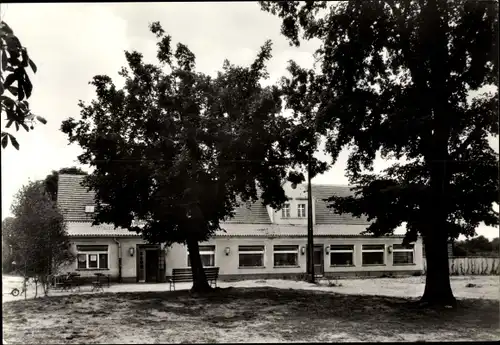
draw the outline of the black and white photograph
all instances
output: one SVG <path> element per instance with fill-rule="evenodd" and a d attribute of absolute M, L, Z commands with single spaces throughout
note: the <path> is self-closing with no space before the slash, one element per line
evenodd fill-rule
<path fill-rule="evenodd" d="M 2 253 L 2 344 L 162 344 L 185 343 L 492 342 L 500 340 L 499 135 L 499 2 L 488 0 L 370 0 L 362 1 L 228 1 L 0 3 L 0 66 Z"/>

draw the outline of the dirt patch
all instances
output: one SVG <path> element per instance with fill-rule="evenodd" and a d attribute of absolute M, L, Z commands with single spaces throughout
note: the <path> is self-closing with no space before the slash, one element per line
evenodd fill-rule
<path fill-rule="evenodd" d="M 409 341 L 498 340 L 499 302 L 490 300 L 459 300 L 458 309 L 421 310 L 410 302 L 416 300 L 382 296 L 348 295 L 329 292 L 262 287 L 256 288 L 219 289 L 206 296 L 195 296 L 186 291 L 169 292 L 100 294 L 80 296 L 76 295 L 51 297 L 25 301 L 7 302 L 3 304 L 4 338 L 7 343 L 169 343 L 258 342 L 334 342 L 357 341 Z"/>

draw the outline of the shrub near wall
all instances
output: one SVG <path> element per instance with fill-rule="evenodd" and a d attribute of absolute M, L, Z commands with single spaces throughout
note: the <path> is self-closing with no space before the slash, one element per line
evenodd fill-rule
<path fill-rule="evenodd" d="M 449 263 L 450 275 L 500 275 L 500 257 L 454 257 L 449 259 Z M 426 257 L 423 261 L 424 265 L 424 274 L 426 271 Z"/>

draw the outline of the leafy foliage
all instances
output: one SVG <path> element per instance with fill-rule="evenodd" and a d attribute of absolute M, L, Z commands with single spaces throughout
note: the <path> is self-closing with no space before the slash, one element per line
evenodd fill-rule
<path fill-rule="evenodd" d="M 13 223 L 14 217 L 7 217 L 2 220 L 2 269 L 4 273 L 9 273 L 13 270 L 12 263 L 13 259 L 6 234 L 10 233 L 12 230 L 10 229 Z"/>
<path fill-rule="evenodd" d="M 315 55 L 321 66 L 319 76 L 304 78 L 304 72 L 289 69 L 299 88 L 314 80 L 315 99 L 319 100 L 315 127 L 319 133 L 326 136 L 326 149 L 335 161 L 343 147 L 351 147 L 347 168 L 348 179 L 355 187 L 355 195 L 346 197 L 331 196 L 328 200 L 335 213 L 350 213 L 356 216 L 367 215 L 372 222 L 365 232 L 377 235 L 389 234 L 406 221 L 407 232 L 404 242 L 413 241 L 421 234 L 427 249 L 428 267 L 423 302 L 434 304 L 456 304 L 450 286 L 446 243 L 449 238 L 457 238 L 459 234 L 472 235 L 481 221 L 488 225 L 499 225 L 499 218 L 492 206 L 498 199 L 498 156 L 488 143 L 489 136 L 498 136 L 498 2 L 487 2 L 430 0 L 416 1 L 375 0 L 365 1 L 333 2 L 327 9 L 327 2 L 261 2 L 262 9 L 283 18 L 282 33 L 295 45 L 299 45 L 299 37 L 321 39 L 322 45 Z M 372 173 L 374 159 L 379 151 L 384 159 L 392 158 L 400 161 L 380 174 Z"/>
<path fill-rule="evenodd" d="M 26 49 L 15 35 L 13 31 L 3 20 L 0 24 L 0 52 L 1 56 L 0 61 L 0 114 L 5 113 L 7 123 L 5 128 L 10 128 L 13 123 L 18 131 L 21 125 L 27 132 L 33 128 L 34 119 L 44 124 L 47 122 L 43 117 L 34 115 L 31 111 L 27 100 L 32 95 L 33 86 L 27 73 L 26 68 L 30 67 L 34 73 L 38 72 L 35 64 L 29 57 Z M 6 148 L 10 139 L 11 144 L 17 149 L 19 149 L 19 143 L 13 135 L 5 131 L 1 131 L 1 140 L 2 148 Z"/>
<path fill-rule="evenodd" d="M 447 222 L 446 232 L 454 239 L 460 234 L 471 235 L 481 220 L 488 225 L 498 224 L 498 215 L 491 207 L 498 198 L 498 155 L 489 147 L 488 136 L 498 136 L 498 91 L 480 93 L 468 101 L 472 91 L 479 91 L 498 82 L 498 61 L 495 34 L 498 30 L 498 5 L 492 2 L 442 1 L 409 2 L 383 1 L 332 3 L 327 12 L 324 2 L 261 2 L 262 8 L 283 18 L 282 31 L 294 45 L 299 45 L 300 32 L 305 39 L 320 38 L 323 46 L 316 53 L 321 65 L 321 75 L 299 70 L 292 64 L 289 69 L 297 90 L 312 82 L 319 105 L 316 121 L 318 132 L 327 136 L 327 150 L 335 160 L 343 146 L 353 147 L 348 162 L 348 173 L 351 183 L 358 186 L 356 196 L 345 198 L 331 197 L 333 208 L 338 212 L 349 212 L 356 215 L 367 214 L 373 222 L 367 232 L 380 235 L 391 232 L 403 222 L 408 223 L 408 240 L 414 240 L 417 234 L 425 232 L 424 220 L 429 218 L 427 203 L 435 196 L 430 180 L 440 171 L 445 174 L 442 184 Z M 378 150 L 384 158 L 402 159 L 407 162 L 395 164 L 381 174 L 363 173 L 364 169 L 371 169 Z"/>
<path fill-rule="evenodd" d="M 307 70 L 300 67 L 295 61 L 290 61 L 288 69 L 293 78 L 282 77 L 281 82 L 281 86 L 285 103 L 287 108 L 293 110 L 293 135 L 288 143 L 295 154 L 295 159 L 302 162 L 306 162 L 318 148 L 321 138 L 316 127 L 315 117 L 320 103 L 319 94 L 317 87 L 318 83 L 318 77 L 313 70 Z M 326 162 L 316 161 L 311 167 L 311 178 L 326 171 L 329 167 Z M 296 171 L 290 174 L 293 179 L 293 183 L 297 184 L 303 181 L 303 174 Z"/>
<path fill-rule="evenodd" d="M 4 240 L 8 246 L 12 246 L 12 258 L 16 263 L 15 267 L 26 277 L 37 277 L 41 281 L 48 282 L 47 277 L 56 268 L 73 261 L 74 256 L 70 249 L 70 244 L 62 214 L 46 192 L 43 181 L 36 181 L 22 187 L 15 197 L 12 207 L 13 218 L 9 222 L 8 226 L 2 229 Z"/>
<path fill-rule="evenodd" d="M 500 242 L 498 237 L 490 241 L 483 236 L 478 236 L 478 237 L 467 239 L 464 241 L 459 241 L 455 242 L 453 250 L 454 252 L 454 256 L 460 257 L 473 256 L 498 256 L 500 253 Z"/>
<path fill-rule="evenodd" d="M 292 148 L 288 143 L 294 135 L 292 121 L 281 116 L 281 93 L 278 87 L 261 87 L 260 80 L 267 77 L 265 64 L 271 57 L 271 42 L 266 42 L 249 68 L 236 66 L 225 60 L 221 72 L 214 78 L 195 71 L 195 55 L 184 45 L 179 43 L 174 51 L 171 46 L 171 37 L 165 34 L 159 23 L 153 23 L 150 28 L 158 39 L 158 56 L 161 66 L 144 63 L 139 52 L 125 52 L 129 68 L 123 68 L 120 74 L 125 80 L 124 89 L 117 89 L 108 76 L 96 76 L 91 83 L 96 87 L 97 98 L 89 104 L 81 104 L 81 120 L 71 118 L 63 122 L 62 131 L 67 134 L 70 141 L 78 143 L 85 151 L 79 158 L 80 163 L 95 166 L 95 171 L 84 179 L 84 184 L 96 192 L 97 209 L 95 223 L 110 223 L 142 233 L 151 242 L 184 243 L 188 240 L 202 241 L 211 236 L 219 227 L 220 222 L 232 216 L 234 208 L 240 201 L 257 200 L 259 192 L 266 203 L 279 208 L 286 199 L 281 185 L 287 176 L 287 169 L 302 162 L 296 159 L 293 150 L 301 151 L 301 142 Z M 133 225 L 133 220 L 142 221 L 143 227 Z M 298 174 L 291 174 L 291 179 L 297 178 Z"/>
<path fill-rule="evenodd" d="M 62 168 L 58 170 L 52 170 L 51 174 L 47 175 L 44 181 L 45 185 L 45 190 L 50 196 L 53 201 L 57 201 L 58 183 L 58 179 L 60 174 L 83 175 L 87 175 L 88 173 L 76 167 L 70 167 L 68 168 Z"/>

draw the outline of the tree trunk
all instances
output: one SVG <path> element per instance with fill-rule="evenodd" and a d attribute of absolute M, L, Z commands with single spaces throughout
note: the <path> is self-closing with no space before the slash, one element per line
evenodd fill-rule
<path fill-rule="evenodd" d="M 26 260 L 25 258 L 24 270 L 23 285 L 24 295 L 25 301 L 27 298 L 27 265 Z"/>
<path fill-rule="evenodd" d="M 36 299 L 38 296 L 38 280 L 37 278 L 33 278 L 36 280 L 34 280 L 35 284 L 35 294 L 34 298 Z"/>
<path fill-rule="evenodd" d="M 437 138 L 435 146 L 437 154 L 427 161 L 430 163 L 430 190 L 429 199 L 426 206 L 428 221 L 423 232 L 424 242 L 426 250 L 427 263 L 426 284 L 424 292 L 421 301 L 425 305 L 448 306 L 456 306 L 456 300 L 451 290 L 448 254 L 448 224 L 447 220 L 448 216 L 448 202 L 446 194 L 449 186 L 449 172 L 446 171 L 446 162 L 448 155 L 446 144 L 447 141 L 443 141 L 443 136 L 436 131 Z"/>
<path fill-rule="evenodd" d="M 424 241 L 426 249 L 427 263 L 426 283 L 424 293 L 421 299 L 421 302 L 427 305 L 451 306 L 456 307 L 456 301 L 451 288 L 449 273 L 449 268 L 447 246 L 447 237 L 435 232 L 431 232 L 430 234 L 424 237 Z"/>
<path fill-rule="evenodd" d="M 41 278 L 41 282 L 43 293 L 45 297 L 48 295 L 48 279 L 49 275 L 43 275 Z"/>
<path fill-rule="evenodd" d="M 199 251 L 199 245 L 197 240 L 188 240 L 187 245 L 190 257 L 190 260 L 193 278 L 193 286 L 191 292 L 203 293 L 208 292 L 212 290 L 211 286 L 208 283 L 202 263 L 201 258 Z"/>

